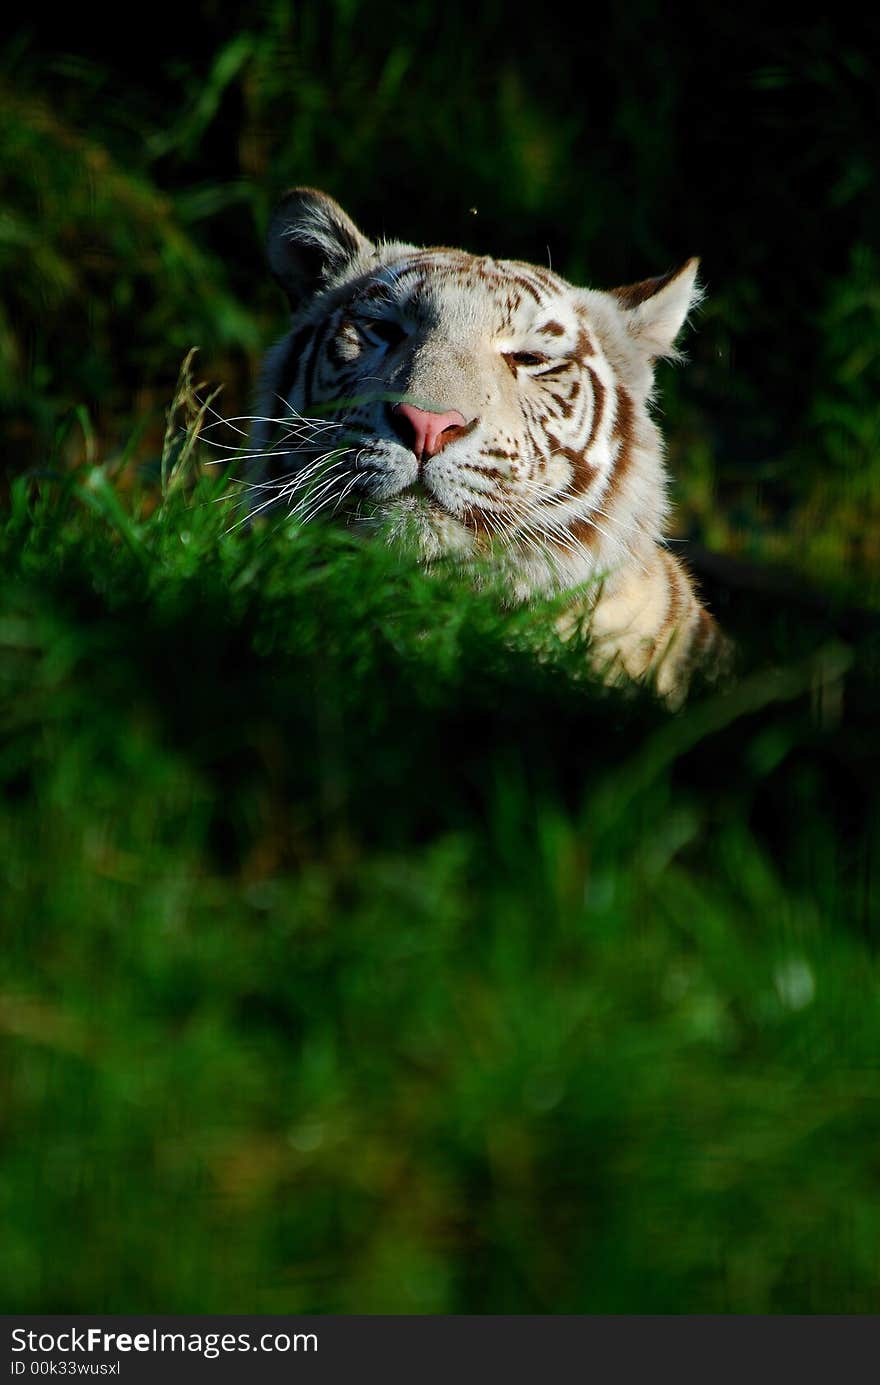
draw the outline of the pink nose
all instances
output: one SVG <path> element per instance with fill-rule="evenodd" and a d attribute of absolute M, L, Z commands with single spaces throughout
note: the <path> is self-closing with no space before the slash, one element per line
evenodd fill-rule
<path fill-rule="evenodd" d="M 419 460 L 435 456 L 466 427 L 466 420 L 460 412 L 454 410 L 442 413 L 431 412 L 408 404 L 398 404 L 393 406 L 392 412 L 399 421 L 401 436 Z"/>

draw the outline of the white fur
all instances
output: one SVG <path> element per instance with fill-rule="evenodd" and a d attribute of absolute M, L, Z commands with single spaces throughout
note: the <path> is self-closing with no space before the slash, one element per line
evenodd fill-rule
<path fill-rule="evenodd" d="M 658 647 L 673 609 L 694 632 L 700 624 L 700 607 L 686 574 L 661 547 L 668 515 L 662 440 L 650 411 L 655 359 L 675 355 L 675 340 L 700 293 L 695 259 L 667 279 L 612 292 L 581 289 L 535 266 L 392 242 L 371 244 L 330 198 L 302 189 L 282 203 L 270 234 L 270 263 L 295 305 L 291 334 L 266 355 L 259 415 L 276 418 L 282 405 L 298 414 L 333 417 L 350 443 L 321 493 L 357 501 L 392 539 L 414 538 L 426 562 L 445 554 L 493 553 L 516 600 L 571 589 L 575 613 L 587 606 L 601 649 L 633 676 L 641 676 L 669 652 Z M 439 413 L 455 410 L 470 427 L 422 464 L 395 430 L 394 400 Z M 305 460 L 294 454 L 284 495 L 294 497 Z M 257 452 L 270 447 L 271 433 L 264 425 L 254 432 Z M 543 358 L 535 365 L 514 360 L 521 352 Z M 302 360 L 290 360 L 294 342 L 301 342 Z M 667 676 L 673 693 L 684 675 Z M 278 402 L 283 378 L 293 383 Z"/>

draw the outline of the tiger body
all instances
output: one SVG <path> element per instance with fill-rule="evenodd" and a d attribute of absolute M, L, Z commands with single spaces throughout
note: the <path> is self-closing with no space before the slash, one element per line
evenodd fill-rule
<path fill-rule="evenodd" d="M 266 357 L 254 450 L 283 466 L 267 483 L 271 495 L 296 497 L 302 477 L 310 475 L 318 506 L 368 511 L 390 534 L 414 540 L 425 562 L 447 554 L 477 559 L 492 555 L 513 602 L 570 591 L 572 600 L 557 623 L 563 637 L 587 625 L 592 661 L 608 677 L 650 678 L 670 704 L 681 702 L 694 668 L 716 666 L 725 642 L 681 562 L 663 545 L 669 507 L 661 436 L 650 411 L 654 361 L 674 354 L 674 340 L 697 296 L 695 260 L 673 275 L 611 292 L 577 288 L 546 268 L 443 249 L 367 240 L 334 201 L 307 188 L 290 193 L 275 212 L 269 236 L 269 264 L 289 296 L 294 315 L 290 332 Z M 280 399 L 290 424 L 281 440 L 274 434 Z"/>

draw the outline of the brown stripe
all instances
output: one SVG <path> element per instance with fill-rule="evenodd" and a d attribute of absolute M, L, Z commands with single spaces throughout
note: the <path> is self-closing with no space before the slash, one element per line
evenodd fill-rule
<path fill-rule="evenodd" d="M 587 371 L 593 391 L 593 416 L 591 421 L 590 432 L 585 447 L 585 452 L 590 450 L 595 442 L 604 417 L 606 401 L 606 389 L 593 368 L 587 367 Z"/>
<path fill-rule="evenodd" d="M 551 393 L 550 398 L 557 406 L 559 412 L 563 418 L 569 419 L 573 412 L 573 406 L 559 394 Z"/>
<path fill-rule="evenodd" d="M 568 522 L 567 529 L 576 540 L 588 548 L 594 546 L 600 537 L 600 532 L 590 520 L 580 517 L 576 517 Z"/>
<path fill-rule="evenodd" d="M 590 336 L 587 330 L 582 328 L 579 333 L 572 355 L 572 359 L 582 364 L 590 357 L 595 355 L 595 349 Z"/>
<path fill-rule="evenodd" d="M 540 371 L 535 372 L 533 378 L 542 379 L 551 378 L 566 372 L 571 368 L 571 361 L 565 361 L 559 364 Z"/>
<path fill-rule="evenodd" d="M 560 441 L 554 434 L 547 430 L 546 436 L 554 455 L 561 456 L 571 465 L 572 473 L 568 485 L 568 493 L 572 496 L 582 495 L 587 491 L 595 479 L 596 471 L 586 459 L 585 452 L 580 452 L 562 445 Z"/>
<path fill-rule="evenodd" d="M 442 260 L 455 263 L 456 266 L 462 266 L 478 258 L 467 252 L 457 248 L 442 246 L 435 246 L 420 250 L 416 250 L 406 255 L 403 261 L 404 265 L 428 263 L 432 261 L 438 262 Z"/>
<path fill-rule="evenodd" d="M 595 480 L 597 473 L 596 469 L 588 460 L 588 454 L 594 444 L 604 415 L 606 396 L 606 389 L 593 370 L 587 367 L 594 391 L 593 412 L 589 436 L 583 449 L 579 451 L 563 446 L 558 438 L 548 429 L 546 435 L 553 453 L 564 457 L 573 468 L 568 488 L 571 495 L 581 495 L 586 493 Z"/>
<path fill-rule="evenodd" d="M 504 482 L 508 479 L 507 475 L 498 468 L 485 466 L 476 463 L 456 462 L 457 471 L 467 472 L 500 482 Z"/>
<path fill-rule="evenodd" d="M 668 642 L 673 635 L 681 612 L 683 603 L 680 579 L 683 575 L 674 557 L 662 548 L 658 551 L 665 567 L 667 578 L 667 609 L 654 641 L 655 652 L 661 655 L 665 652 Z"/>
<path fill-rule="evenodd" d="M 519 269 L 527 271 L 546 290 L 552 293 L 558 293 L 567 286 L 551 271 L 547 270 L 536 264 L 525 262 L 514 261 L 506 263 L 515 265 Z"/>
<path fill-rule="evenodd" d="M 527 293 L 536 303 L 540 303 L 543 297 L 539 290 L 522 273 L 509 273 L 504 276 L 503 282 L 507 283 L 512 282 Z"/>
<path fill-rule="evenodd" d="M 494 531 L 484 518 L 479 507 L 473 506 L 463 512 L 458 518 L 460 523 L 471 529 L 478 538 L 492 540 Z"/>
<path fill-rule="evenodd" d="M 682 271 L 682 265 L 664 275 L 643 280 L 636 283 L 615 288 L 611 291 L 625 309 L 633 309 L 649 298 L 654 296 L 675 279 Z"/>
<path fill-rule="evenodd" d="M 635 440 L 635 408 L 631 397 L 623 387 L 618 386 L 616 392 L 616 409 L 612 440 L 620 442 L 616 464 L 610 478 L 605 495 L 605 505 L 613 501 L 620 493 L 625 483 L 632 462 Z"/>

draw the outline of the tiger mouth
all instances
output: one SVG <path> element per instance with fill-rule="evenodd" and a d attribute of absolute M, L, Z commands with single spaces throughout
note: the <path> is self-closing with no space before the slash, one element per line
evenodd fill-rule
<path fill-rule="evenodd" d="M 416 500 L 433 504 L 439 504 L 436 497 L 420 476 L 413 481 L 408 483 L 404 486 L 389 499 L 394 500 L 412 498 Z"/>
<path fill-rule="evenodd" d="M 444 513 L 449 513 L 423 473 L 421 471 L 410 480 L 402 481 L 398 488 L 385 494 L 378 503 L 392 505 L 400 501 L 412 502 L 411 507 L 426 510 L 436 509 Z"/>
<path fill-rule="evenodd" d="M 415 522 L 421 527 L 439 524 L 445 527 L 450 523 L 469 529 L 475 527 L 468 523 L 467 515 L 472 511 L 466 506 L 453 508 L 438 495 L 431 483 L 429 476 L 422 470 L 410 479 L 401 479 L 400 487 L 392 492 L 385 490 L 384 483 L 390 478 L 378 467 L 365 468 L 364 480 L 360 492 L 363 498 L 375 505 L 377 512 L 393 518 L 397 517 Z"/>
<path fill-rule="evenodd" d="M 385 501 L 384 506 L 390 511 L 406 512 L 411 515 L 426 520 L 438 517 L 456 518 L 420 481 L 408 485 Z"/>

